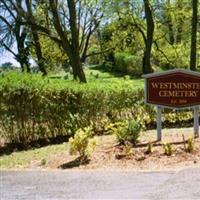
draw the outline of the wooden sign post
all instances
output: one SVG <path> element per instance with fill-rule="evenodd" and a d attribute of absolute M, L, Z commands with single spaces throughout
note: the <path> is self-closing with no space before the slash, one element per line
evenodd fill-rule
<path fill-rule="evenodd" d="M 155 105 L 157 106 L 157 139 L 160 140 L 162 139 L 162 132 L 161 115 L 162 107 L 165 107 L 175 109 L 194 108 L 194 136 L 199 138 L 199 119 L 198 112 L 199 114 L 200 96 L 200 73 L 188 70 L 177 69 L 175 70 L 170 70 L 165 72 L 148 74 L 143 76 L 145 79 L 145 100 L 146 104 Z"/>

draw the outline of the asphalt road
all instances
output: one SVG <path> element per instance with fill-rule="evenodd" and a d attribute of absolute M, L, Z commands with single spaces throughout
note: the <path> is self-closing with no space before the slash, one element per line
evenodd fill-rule
<path fill-rule="evenodd" d="M 188 169 L 176 172 L 151 172 L 113 171 L 36 171 L 0 171 L 0 200 L 58 200 L 81 199 L 153 199 L 157 200 L 166 199 L 200 199 L 200 169 Z"/>

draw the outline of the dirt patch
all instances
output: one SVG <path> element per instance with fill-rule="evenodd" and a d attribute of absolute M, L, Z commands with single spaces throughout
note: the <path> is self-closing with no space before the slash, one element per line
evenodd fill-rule
<path fill-rule="evenodd" d="M 156 131 L 148 131 L 142 134 L 140 141 L 136 147 L 132 147 L 129 153 L 124 155 L 124 148 L 118 145 L 114 135 L 98 137 L 98 144 L 96 149 L 90 160 L 87 164 L 81 165 L 77 164 L 77 157 L 69 155 L 67 152 L 51 156 L 45 166 L 40 166 L 43 168 L 48 168 L 55 169 L 62 168 L 59 166 L 68 166 L 68 163 L 73 164 L 74 161 L 77 165 L 69 165 L 71 169 L 97 169 L 110 170 L 114 169 L 125 170 L 162 170 L 175 169 L 183 167 L 192 166 L 200 166 L 200 139 L 198 138 L 195 139 L 195 150 L 191 153 L 186 153 L 183 140 L 183 134 L 185 139 L 186 140 L 194 135 L 192 134 L 193 130 L 192 127 L 187 129 L 169 129 L 163 130 L 163 138 L 162 142 L 156 142 Z M 165 155 L 163 144 L 167 142 L 172 143 L 173 154 L 170 156 Z M 153 145 L 153 152 L 149 154 L 146 153 L 147 149 L 147 145 L 151 141 Z"/>

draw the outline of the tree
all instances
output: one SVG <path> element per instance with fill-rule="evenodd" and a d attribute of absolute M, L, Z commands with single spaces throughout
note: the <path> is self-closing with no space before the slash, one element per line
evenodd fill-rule
<path fill-rule="evenodd" d="M 154 23 L 152 11 L 151 6 L 149 0 L 143 0 L 144 4 L 145 11 L 145 15 L 147 27 L 147 37 L 145 41 L 145 50 L 143 60 L 143 72 L 144 74 L 151 73 L 152 71 L 150 59 L 151 57 L 151 52 L 153 41 L 154 27 Z"/>
<path fill-rule="evenodd" d="M 172 18 L 171 9 L 172 9 L 171 2 L 170 0 L 167 0 L 164 8 L 163 16 L 165 21 L 164 22 L 168 28 L 169 42 L 172 46 L 173 45 L 175 41 L 174 26 Z"/>
<path fill-rule="evenodd" d="M 90 39 L 92 35 L 99 25 L 103 16 L 102 8 L 104 7 L 106 1 L 100 0 L 91 1 L 83 0 L 67 0 L 67 1 L 49 0 L 37 1 L 25 0 L 34 8 L 41 4 L 45 4 L 48 10 L 47 14 L 48 26 L 41 25 L 36 19 L 28 14 L 28 10 L 23 7 L 17 8 L 15 5 L 17 0 L 11 0 L 12 3 L 17 11 L 23 18 L 28 26 L 33 28 L 38 31 L 39 34 L 44 34 L 61 46 L 69 58 L 69 62 L 72 68 L 75 79 L 78 79 L 82 82 L 86 82 L 85 74 L 84 73 L 82 63 L 88 57 L 87 53 L 90 43 Z"/>
<path fill-rule="evenodd" d="M 190 64 L 190 69 L 195 71 L 196 70 L 197 54 L 197 32 L 198 16 L 198 0 L 192 0 L 193 15 L 192 16 L 192 23 L 191 40 L 191 47 Z"/>
<path fill-rule="evenodd" d="M 3 63 L 0 67 L 0 69 L 6 70 L 11 69 L 15 68 L 14 67 L 12 63 L 10 62 L 7 62 Z"/>
<path fill-rule="evenodd" d="M 37 57 L 37 63 L 41 72 L 43 73 L 43 76 L 47 75 L 47 72 L 45 68 L 45 59 L 44 59 L 42 51 L 40 42 L 38 33 L 36 27 L 34 25 L 30 24 L 31 33 L 32 33 L 33 42 L 35 49 L 35 50 Z M 33 19 L 31 20 L 36 21 L 34 15 L 33 16 L 32 5 L 32 0 L 25 0 L 27 9 L 27 17 Z"/>
<path fill-rule="evenodd" d="M 27 70 L 25 71 L 30 72 L 29 58 L 29 48 L 26 44 L 27 32 L 28 32 L 27 27 L 23 24 L 22 19 L 22 18 L 16 11 L 12 9 L 12 7 L 7 1 L 3 0 L 2 0 L 0 4 L 0 13 L 1 11 L 0 18 L 0 31 L 1 29 L 0 36 L 0 48 L 3 48 L 13 54 L 15 58 L 20 64 L 22 71 Z M 13 45 L 16 40 L 17 48 L 17 53 L 12 50 Z M 22 0 L 18 0 L 16 6 L 21 6 L 22 2 Z"/>
<path fill-rule="evenodd" d="M 182 16 L 183 8 L 183 1 L 181 0 L 176 0 L 177 8 L 178 8 L 177 11 L 178 12 L 177 15 L 177 32 L 176 39 L 176 43 L 180 43 L 182 42 L 183 26 L 183 16 L 182 18 L 183 14 Z"/>
<path fill-rule="evenodd" d="M 69 36 L 65 30 L 65 27 L 62 26 L 61 17 L 60 19 L 58 8 L 58 1 L 54 0 L 49 0 L 50 9 L 52 13 L 53 18 L 53 22 L 55 29 L 61 40 L 63 49 L 65 50 L 69 58 L 71 66 L 72 66 L 74 75 L 74 79 L 80 78 L 78 79 L 82 82 L 86 82 L 86 79 L 85 75 L 83 71 L 80 54 L 79 37 L 79 32 L 77 20 L 78 20 L 77 15 L 76 8 L 76 4 L 75 0 L 67 0 L 68 5 L 69 17 L 69 21 L 68 21 L 70 29 L 70 38 L 69 40 Z"/>

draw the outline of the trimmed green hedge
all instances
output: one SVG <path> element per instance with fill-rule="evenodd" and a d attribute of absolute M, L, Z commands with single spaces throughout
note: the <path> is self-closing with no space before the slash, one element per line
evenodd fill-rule
<path fill-rule="evenodd" d="M 155 126 L 156 118 L 155 108 L 146 106 L 143 99 L 144 95 L 142 89 L 134 89 L 134 85 L 122 81 L 110 84 L 107 84 L 98 82 L 86 84 L 79 84 L 70 80 L 64 84 L 60 82 L 55 83 L 48 79 L 35 76 L 18 74 L 10 74 L 0 79 L 0 138 L 4 138 L 9 143 L 21 143 L 25 144 L 42 139 L 55 138 L 59 136 L 72 136 L 78 128 L 82 128 L 92 124 L 93 127 L 97 134 L 105 133 L 109 124 L 114 122 L 133 118 L 137 120 L 142 124 L 143 128 L 148 127 Z M 165 114 L 163 118 L 164 124 L 173 124 L 177 125 L 186 124 L 192 120 L 192 112 L 180 112 L 176 115 L 169 110 L 165 110 Z"/>
<path fill-rule="evenodd" d="M 110 85 L 103 84 L 103 87 L 98 83 L 81 84 L 71 81 L 65 84 L 53 82 L 49 79 L 43 79 L 36 76 L 17 74 L 12 74 L 12 73 L 0 79 L 0 131 L 1 137 L 6 138 L 10 142 L 28 143 L 40 139 L 46 139 L 63 135 L 72 135 L 78 128 L 82 128 L 92 123 L 98 125 L 102 119 L 107 117 L 111 112 L 125 108 L 129 108 L 136 103 L 143 93 L 130 88 L 134 88 L 130 84 L 114 83 Z"/>

